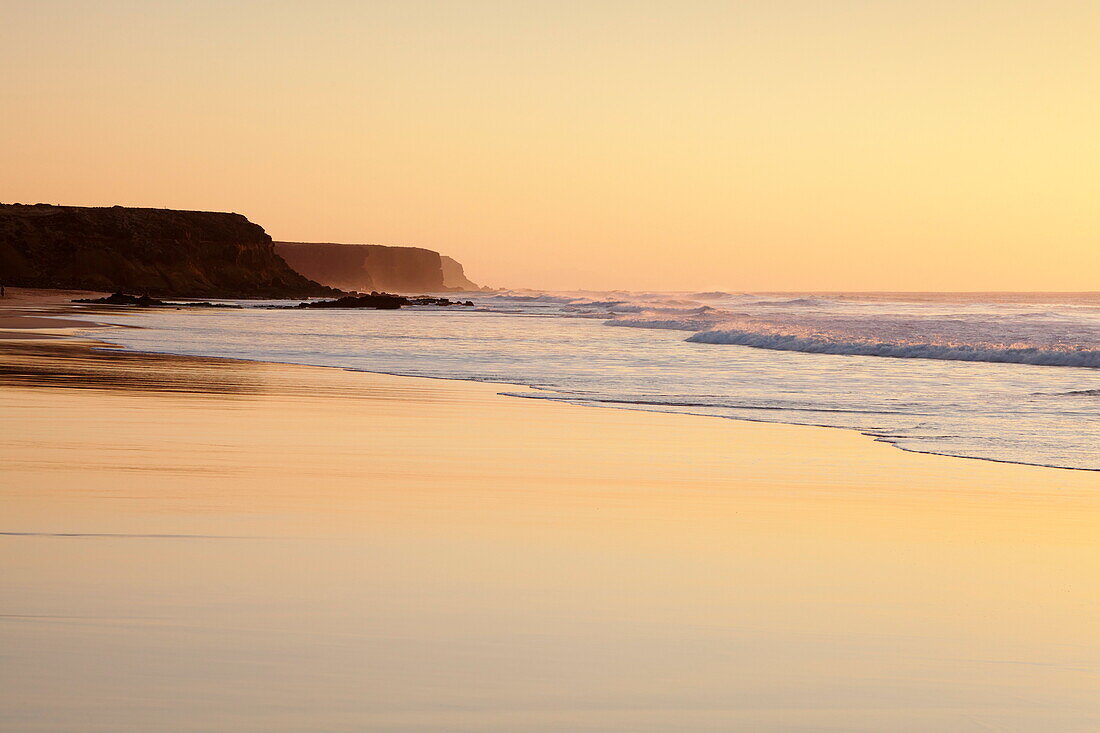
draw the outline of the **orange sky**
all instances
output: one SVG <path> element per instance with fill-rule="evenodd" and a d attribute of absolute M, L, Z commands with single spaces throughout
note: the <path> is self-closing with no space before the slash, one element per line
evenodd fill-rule
<path fill-rule="evenodd" d="M 497 286 L 694 289 L 1098 290 L 1100 278 L 1100 2 L 907 2 L 897 1 L 625 2 L 48 2 L 6 3 L 0 25 L 0 201 L 238 210 L 278 239 L 420 245 L 454 255 L 475 280 Z"/>

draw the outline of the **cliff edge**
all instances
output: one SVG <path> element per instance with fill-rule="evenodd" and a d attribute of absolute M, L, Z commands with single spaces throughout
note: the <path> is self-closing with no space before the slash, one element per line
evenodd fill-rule
<path fill-rule="evenodd" d="M 324 284 L 343 289 L 367 292 L 374 290 L 409 293 L 438 292 L 459 289 L 469 289 L 466 285 L 474 285 L 463 276 L 461 264 L 436 252 L 424 248 L 361 244 L 275 242 L 276 251 L 295 270 L 305 276 Z M 453 277 L 457 267 L 458 278 L 452 285 L 448 276 Z"/>
<path fill-rule="evenodd" d="M 277 253 L 267 232 L 240 214 L 141 208 L 0 204 L 0 282 L 15 286 L 134 292 L 155 296 L 232 298 L 239 297 L 298 298 L 334 295 L 334 291 L 295 272 Z"/>
<path fill-rule="evenodd" d="M 481 289 L 481 287 L 466 277 L 462 264 L 448 256 L 441 255 L 441 261 L 443 272 L 445 287 L 449 290 L 476 291 Z"/>

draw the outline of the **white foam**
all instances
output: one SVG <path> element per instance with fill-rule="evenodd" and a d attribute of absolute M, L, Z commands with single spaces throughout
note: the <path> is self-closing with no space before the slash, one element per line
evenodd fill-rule
<path fill-rule="evenodd" d="M 772 300 L 758 301 L 751 304 L 757 306 L 771 306 L 775 307 L 790 306 L 815 306 L 829 303 L 829 301 L 820 298 L 810 297 L 795 298 L 782 300 Z"/>
<path fill-rule="evenodd" d="M 643 318 L 619 318 L 609 321 L 606 325 L 612 326 L 666 330 L 697 331 L 703 326 L 698 319 L 659 319 L 651 317 Z"/>
<path fill-rule="evenodd" d="M 490 300 L 502 300 L 518 302 L 548 303 L 557 304 L 567 304 L 576 302 L 579 298 L 551 295 L 547 294 L 533 295 L 508 293 L 490 296 Z"/>
<path fill-rule="evenodd" d="M 1030 347 L 1003 347 L 917 343 L 897 343 L 866 341 L 844 341 L 787 334 L 766 333 L 729 329 L 704 330 L 694 334 L 686 341 L 698 343 L 736 345 L 775 350 L 823 354 L 868 356 L 1043 365 L 1100 368 L 1100 350 L 1086 349 L 1077 350 Z"/>

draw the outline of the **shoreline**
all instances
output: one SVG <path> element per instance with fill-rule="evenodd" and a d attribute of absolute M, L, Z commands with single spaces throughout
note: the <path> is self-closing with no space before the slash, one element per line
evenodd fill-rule
<path fill-rule="evenodd" d="M 89 338 L 89 349 L 154 357 L 169 357 L 282 365 L 292 367 L 335 369 L 354 373 L 373 374 L 402 378 L 440 380 L 494 385 L 507 389 L 501 396 L 549 401 L 578 406 L 719 419 L 761 425 L 779 425 L 850 432 L 905 453 L 948 459 L 985 462 L 1030 468 L 1091 473 L 1100 473 L 1100 468 L 1087 468 L 953 454 L 902 446 L 890 438 L 848 427 L 819 424 L 796 423 L 729 416 L 719 416 L 689 412 L 650 410 L 635 403 L 607 404 L 581 400 L 550 400 L 538 397 L 539 387 L 517 383 L 479 380 L 452 376 L 434 376 L 414 375 L 349 367 L 306 364 L 232 357 L 201 356 L 171 352 L 142 351 L 99 339 Z M 57 312 L 61 313 L 74 312 L 78 314 L 94 311 L 95 307 L 79 306 L 71 301 L 73 297 L 97 297 L 105 294 L 95 291 L 65 291 L 17 288 L 11 290 L 30 294 L 30 314 L 5 316 L 6 304 L 0 301 L 0 343 L 6 340 L 36 338 L 25 334 L 27 330 L 67 330 L 68 334 L 50 334 L 50 338 L 77 340 L 85 339 L 70 332 L 118 328 L 138 328 L 142 327 L 99 323 L 87 320 L 66 318 L 62 315 L 38 316 L 32 314 Z M 23 325 L 4 325 L 18 322 Z"/>
<path fill-rule="evenodd" d="M 1100 476 L 891 450 L 853 431 L 519 400 L 502 395 L 497 384 L 386 375 L 330 368 L 95 349 L 89 339 L 8 340 L 0 344 L 0 386 L 7 432 L 0 444 L 0 576 L 5 578 L 0 599 L 0 718 L 26 733 L 175 730 L 245 733 L 460 730 L 542 733 L 560 730 L 788 731 L 802 723 L 854 731 L 1006 729 L 1086 731 L 1100 719 L 1093 670 L 1100 665 L 1097 574 L 1100 570 Z"/>
<path fill-rule="evenodd" d="M 891 462 L 890 454 L 945 462 L 945 470 L 970 464 L 1045 474 L 1048 470 L 1082 476 L 1086 481 L 1100 473 L 1100 469 L 1074 468 L 939 453 L 910 449 L 854 428 L 768 421 L 685 412 L 669 412 L 622 405 L 605 405 L 579 400 L 549 400 L 538 397 L 538 387 L 516 383 L 465 379 L 458 377 L 411 375 L 344 367 L 136 350 L 76 332 L 142 327 L 102 323 L 47 314 L 86 310 L 57 299 L 57 291 L 36 291 L 30 305 L 17 308 L 24 312 L 8 315 L 0 302 L 0 387 L 21 386 L 25 388 L 56 387 L 67 389 L 161 391 L 221 395 L 260 390 L 256 383 L 231 387 L 218 381 L 204 381 L 200 374 L 219 367 L 233 366 L 242 371 L 254 370 L 292 373 L 299 370 L 402 381 L 437 383 L 470 389 L 499 400 L 541 401 L 542 405 L 577 409 L 606 408 L 600 412 L 635 414 L 675 420 L 709 418 L 700 422 L 712 425 L 732 424 L 734 430 L 758 431 L 761 436 L 780 433 L 808 436 L 796 442 L 813 442 L 814 434 L 838 435 L 843 440 L 856 439 L 869 454 L 886 452 L 878 462 Z M 41 376 L 51 374 L 49 368 L 40 372 L 11 370 L 13 358 L 24 365 L 40 358 L 45 365 L 59 364 L 64 378 L 53 382 L 43 381 Z M 66 372 L 67 364 L 95 365 L 75 375 Z M 94 375 L 97 381 L 83 386 L 75 377 Z M 97 295 L 90 291 L 64 291 L 66 299 L 70 295 Z M 118 380 L 103 379 L 111 371 L 122 375 Z M 286 389 L 286 383 L 279 383 L 276 389 Z M 177 378 L 163 378 L 173 373 Z"/>

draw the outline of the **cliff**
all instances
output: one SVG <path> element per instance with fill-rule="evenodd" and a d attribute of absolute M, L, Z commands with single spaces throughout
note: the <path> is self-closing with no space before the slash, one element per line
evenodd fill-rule
<path fill-rule="evenodd" d="M 450 290 L 462 290 L 469 291 L 480 290 L 480 286 L 468 279 L 465 274 L 463 266 L 458 262 L 449 256 L 441 255 L 441 261 L 445 287 Z"/>
<path fill-rule="evenodd" d="M 121 207 L 95 208 L 69 206 L 0 204 L 0 283 L 17 286 L 135 292 L 157 296 L 190 297 L 304 297 L 332 295 L 335 291 L 308 279 L 291 269 L 277 253 L 265 230 L 239 214 Z"/>
<path fill-rule="evenodd" d="M 462 267 L 457 262 L 434 251 L 420 248 L 361 244 L 307 243 L 275 242 L 276 251 L 298 272 L 318 282 L 338 288 L 365 292 L 373 290 L 411 293 L 436 292 L 464 287 L 469 282 L 462 273 Z M 453 285 L 448 281 L 447 272 L 454 273 L 456 268 L 461 281 Z"/>

